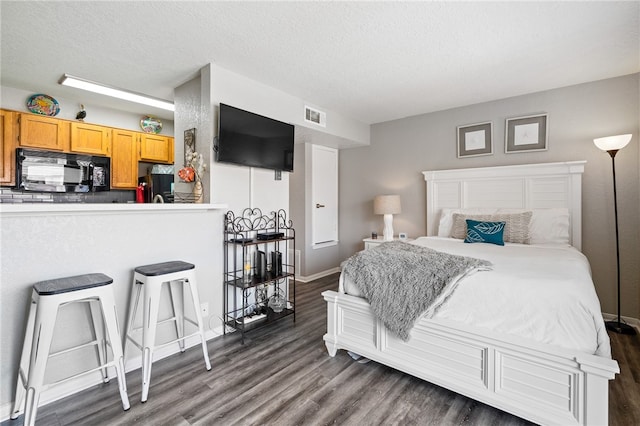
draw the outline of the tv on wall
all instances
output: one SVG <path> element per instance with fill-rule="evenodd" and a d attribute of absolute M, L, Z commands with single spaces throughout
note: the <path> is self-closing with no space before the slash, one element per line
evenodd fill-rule
<path fill-rule="evenodd" d="M 293 171 L 294 133 L 294 126 L 289 124 L 224 104 L 220 104 L 218 140 L 214 147 L 217 161 L 226 163 L 291 172 Z"/>

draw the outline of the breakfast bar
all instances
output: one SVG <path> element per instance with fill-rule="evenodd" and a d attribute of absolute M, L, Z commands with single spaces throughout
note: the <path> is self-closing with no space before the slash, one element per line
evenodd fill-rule
<path fill-rule="evenodd" d="M 226 204 L 129 204 L 125 203 L 103 204 L 35 204 L 0 204 L 0 238 L 2 301 L 0 319 L 3 344 L 0 349 L 0 393 L 8 395 L 13 393 L 26 322 L 31 291 L 34 283 L 52 278 L 77 275 L 97 271 L 112 277 L 120 331 L 123 335 L 128 301 L 134 270 L 136 266 L 177 259 L 197 265 L 198 287 L 201 303 L 208 303 L 210 316 L 204 318 L 205 336 L 209 339 L 221 333 L 219 318 L 222 314 L 222 266 L 218 260 L 222 257 L 222 223 Z M 92 337 L 68 332 L 77 329 L 73 322 L 89 320 L 82 306 L 69 306 L 60 310 L 54 336 L 54 351 L 73 346 Z M 54 357 L 47 369 L 46 380 L 56 380 L 73 374 L 76 370 L 95 360 L 93 353 L 80 350 L 71 362 L 57 363 Z M 67 382 L 42 395 L 42 404 L 101 382 L 100 373 Z M 178 350 L 168 345 L 156 355 L 160 358 L 167 356 Z M 2 417 L 7 419 L 11 404 L 3 404 L 0 408 Z M 140 360 L 133 359 L 127 363 L 128 370 L 140 367 Z M 159 330 L 159 339 L 162 332 L 170 333 L 171 329 Z M 198 343 L 198 339 L 186 343 L 190 346 Z"/>

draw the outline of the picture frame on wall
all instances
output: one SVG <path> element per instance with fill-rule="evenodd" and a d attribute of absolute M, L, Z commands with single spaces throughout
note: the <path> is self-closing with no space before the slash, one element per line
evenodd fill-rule
<path fill-rule="evenodd" d="M 506 119 L 505 140 L 505 153 L 513 153 L 539 151 L 546 151 L 548 148 L 548 114 L 540 114 Z"/>
<path fill-rule="evenodd" d="M 489 155 L 493 154 L 492 134 L 493 132 L 492 122 L 484 122 L 467 125 L 459 126 L 457 128 L 457 157 L 462 158 Z"/>
<path fill-rule="evenodd" d="M 185 164 L 188 164 L 187 155 L 192 152 L 195 152 L 196 136 L 196 128 L 184 130 L 184 144 Z"/>

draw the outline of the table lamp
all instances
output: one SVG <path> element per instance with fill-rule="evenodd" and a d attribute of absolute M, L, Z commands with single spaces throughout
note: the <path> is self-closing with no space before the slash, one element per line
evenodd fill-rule
<path fill-rule="evenodd" d="M 381 195 L 374 198 L 374 213 L 384 215 L 384 220 L 383 241 L 389 241 L 393 240 L 393 214 L 397 214 L 401 213 L 401 204 L 399 195 Z"/>

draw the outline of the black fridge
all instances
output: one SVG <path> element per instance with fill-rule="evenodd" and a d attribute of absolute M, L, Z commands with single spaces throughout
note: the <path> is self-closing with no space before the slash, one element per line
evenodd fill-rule
<path fill-rule="evenodd" d="M 145 194 L 145 202 L 148 203 L 154 202 L 154 198 L 159 194 L 162 198 L 162 202 L 169 203 L 173 203 L 173 196 L 172 189 L 174 181 L 174 174 L 150 174 L 139 178 L 139 183 L 146 183 L 144 194 Z M 158 198 L 155 202 L 160 202 Z"/>

